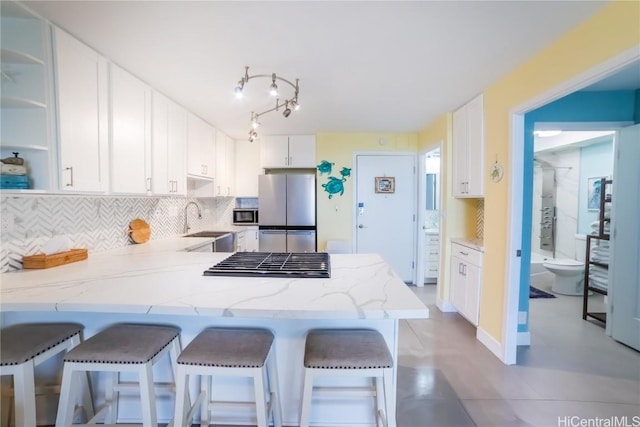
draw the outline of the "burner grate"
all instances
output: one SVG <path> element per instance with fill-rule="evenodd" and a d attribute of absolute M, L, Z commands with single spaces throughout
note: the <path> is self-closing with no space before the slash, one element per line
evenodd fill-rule
<path fill-rule="evenodd" d="M 226 276 L 249 277 L 259 276 L 280 277 L 326 278 L 330 278 L 330 271 L 329 254 L 324 252 L 316 253 L 280 253 L 258 252 L 237 252 L 203 272 L 204 276 Z"/>

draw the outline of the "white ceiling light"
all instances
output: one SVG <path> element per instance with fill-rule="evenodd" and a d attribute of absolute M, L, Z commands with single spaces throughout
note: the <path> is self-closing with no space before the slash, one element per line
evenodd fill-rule
<path fill-rule="evenodd" d="M 245 66 L 245 74 L 240 80 L 235 89 L 235 94 L 237 98 L 242 98 L 244 90 L 244 85 L 251 79 L 260 77 L 267 78 L 271 78 L 271 84 L 269 87 L 269 94 L 272 96 L 278 96 L 278 88 L 276 80 L 286 83 L 294 89 L 294 93 L 292 97 L 287 99 L 286 98 L 282 104 L 278 98 L 274 107 L 259 113 L 251 112 L 251 126 L 252 128 L 249 132 L 249 141 L 253 142 L 257 137 L 256 129 L 260 126 L 258 119 L 261 115 L 274 111 L 278 111 L 280 107 L 284 107 L 283 116 L 286 118 L 290 116 L 292 109 L 296 111 L 299 109 L 298 99 L 299 91 L 299 79 L 295 79 L 295 84 L 288 80 L 278 76 L 274 72 L 270 75 L 264 74 L 249 76 L 248 71 L 249 66 Z"/>

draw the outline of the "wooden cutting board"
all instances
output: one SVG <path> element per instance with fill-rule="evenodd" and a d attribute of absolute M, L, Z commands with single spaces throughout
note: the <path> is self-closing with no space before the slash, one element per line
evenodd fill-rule
<path fill-rule="evenodd" d="M 129 225 L 130 229 L 129 233 L 132 241 L 138 244 L 147 242 L 150 238 L 151 234 L 151 230 L 148 223 L 142 219 L 137 218 L 132 220 Z"/>

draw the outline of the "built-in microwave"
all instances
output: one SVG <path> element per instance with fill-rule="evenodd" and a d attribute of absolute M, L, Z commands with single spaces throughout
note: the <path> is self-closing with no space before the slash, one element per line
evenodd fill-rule
<path fill-rule="evenodd" d="M 258 225 L 258 209 L 252 208 L 237 208 L 233 210 L 233 224 L 238 225 Z"/>

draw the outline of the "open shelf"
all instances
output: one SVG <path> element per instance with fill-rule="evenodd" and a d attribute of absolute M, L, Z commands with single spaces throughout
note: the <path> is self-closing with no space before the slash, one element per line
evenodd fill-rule
<path fill-rule="evenodd" d="M 584 283 L 583 306 L 583 319 L 587 321 L 587 317 L 594 318 L 602 322 L 606 323 L 606 313 L 596 312 L 590 312 L 588 309 L 588 300 L 590 291 L 606 296 L 608 295 L 608 288 L 597 286 L 590 284 L 590 274 L 591 266 L 596 266 L 601 268 L 608 269 L 609 267 L 608 263 L 591 260 L 592 240 L 603 241 L 609 241 L 610 237 L 609 233 L 605 231 L 605 224 L 610 223 L 610 218 L 605 215 L 606 206 L 611 203 L 611 193 L 612 179 L 601 178 L 598 229 L 597 233 L 593 233 L 586 236 L 586 245 Z"/>

